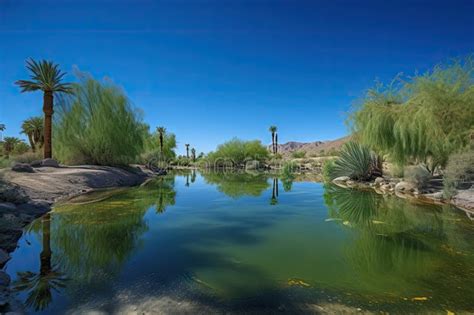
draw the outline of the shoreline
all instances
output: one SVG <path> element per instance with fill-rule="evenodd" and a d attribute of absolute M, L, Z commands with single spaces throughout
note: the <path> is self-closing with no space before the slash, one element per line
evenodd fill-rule
<path fill-rule="evenodd" d="M 354 181 L 345 176 L 332 180 L 331 183 L 346 189 L 371 190 L 378 194 L 385 195 L 394 195 L 399 198 L 426 204 L 451 205 L 466 213 L 467 217 L 474 221 L 474 188 L 463 190 L 459 190 L 456 195 L 449 199 L 444 198 L 442 191 L 438 190 L 431 192 L 421 192 L 411 183 L 399 179 L 378 177 L 374 181 L 366 182 Z"/>

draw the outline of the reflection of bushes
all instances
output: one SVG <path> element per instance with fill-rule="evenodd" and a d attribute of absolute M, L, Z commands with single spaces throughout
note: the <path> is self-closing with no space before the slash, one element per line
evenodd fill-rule
<path fill-rule="evenodd" d="M 217 185 L 218 190 L 227 195 L 233 198 L 238 198 L 244 196 L 260 196 L 269 186 L 267 178 L 264 174 L 237 173 L 233 172 L 231 173 L 219 172 L 204 172 L 202 175 L 207 183 Z"/>
<path fill-rule="evenodd" d="M 61 260 L 64 270 L 78 278 L 89 280 L 98 275 L 103 275 L 113 271 L 118 271 L 122 264 L 129 256 L 133 249 L 137 247 L 140 237 L 147 229 L 146 222 L 142 219 L 145 213 L 152 205 L 159 212 L 163 212 L 168 205 L 174 204 L 176 194 L 174 190 L 174 178 L 159 178 L 143 188 L 130 189 L 124 192 L 110 196 L 105 200 L 88 204 L 76 205 L 72 204 L 60 206 L 55 209 L 56 214 L 52 232 L 54 251 Z"/>

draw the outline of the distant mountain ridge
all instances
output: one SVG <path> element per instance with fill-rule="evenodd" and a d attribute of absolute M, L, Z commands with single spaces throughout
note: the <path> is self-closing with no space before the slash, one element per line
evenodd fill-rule
<path fill-rule="evenodd" d="M 292 141 L 281 144 L 278 145 L 278 153 L 279 153 L 285 156 L 291 155 L 294 152 L 301 151 L 306 153 L 306 157 L 313 155 L 322 155 L 335 150 L 339 150 L 343 144 L 350 140 L 350 136 L 346 136 L 335 140 L 324 141 L 304 142 L 300 142 Z M 271 148 L 271 145 L 268 147 Z"/>

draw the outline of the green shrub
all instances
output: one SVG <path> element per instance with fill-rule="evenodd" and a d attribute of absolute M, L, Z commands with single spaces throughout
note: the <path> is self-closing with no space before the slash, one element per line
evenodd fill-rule
<path fill-rule="evenodd" d="M 12 156 L 12 160 L 13 160 L 18 163 L 30 163 L 37 160 L 41 160 L 43 159 L 43 155 L 42 152 L 36 151 L 37 152 L 33 152 L 29 151 L 31 152 L 26 152 L 22 154 L 14 156 Z"/>
<path fill-rule="evenodd" d="M 53 131 L 54 132 L 53 141 L 55 157 L 63 163 L 83 163 L 103 165 L 125 165 L 136 161 L 143 150 L 145 137 L 149 128 L 144 124 L 137 110 L 133 108 L 128 99 L 122 90 L 110 82 L 99 82 L 88 76 L 79 74 L 80 82 L 74 86 L 74 95 L 61 97 L 57 99 L 55 119 Z"/>
<path fill-rule="evenodd" d="M 341 176 L 347 176 L 355 180 L 370 180 L 376 173 L 380 171 L 377 164 L 377 159 L 369 149 L 368 147 L 356 142 L 348 142 L 343 145 L 339 158 L 335 159 L 333 165 L 325 166 L 326 177 L 331 180 Z"/>
<path fill-rule="evenodd" d="M 411 167 L 407 167 L 405 170 L 405 180 L 406 180 L 414 184 L 420 189 L 426 186 L 428 182 L 432 177 L 431 173 L 427 170 L 427 168 L 420 165 L 419 165 Z"/>
<path fill-rule="evenodd" d="M 292 153 L 292 157 L 295 158 L 304 158 L 306 154 L 306 152 L 302 151 L 296 151 Z"/>
<path fill-rule="evenodd" d="M 4 168 L 8 168 L 12 166 L 13 162 L 13 161 L 6 157 L 0 157 L 0 169 Z"/>
<path fill-rule="evenodd" d="M 449 199 L 456 194 L 457 189 L 462 188 L 468 188 L 474 185 L 474 150 L 469 150 L 469 151 L 457 154 L 455 154 L 450 157 L 444 173 L 444 190 L 443 190 L 445 197 Z"/>
<path fill-rule="evenodd" d="M 261 142 L 257 140 L 251 141 L 245 141 L 237 139 L 233 139 L 218 146 L 216 151 L 208 154 L 206 158 L 207 165 L 210 167 L 225 165 L 241 168 L 245 166 L 246 161 L 255 160 L 260 162 L 264 162 L 269 158 L 269 154 L 267 148 L 261 144 Z"/>
<path fill-rule="evenodd" d="M 336 160 L 326 160 L 323 165 L 322 172 L 322 174 L 324 181 L 329 182 L 333 179 L 334 179 L 332 174 L 334 173 L 335 161 Z"/>
<path fill-rule="evenodd" d="M 437 168 L 446 166 L 448 158 L 452 153 L 457 152 L 467 144 L 469 131 L 474 127 L 474 62 L 470 57 L 463 62 L 459 61 L 445 66 L 437 66 L 432 70 L 423 75 L 417 75 L 402 81 L 397 77 L 392 84 L 387 87 L 378 84 L 375 88 L 368 91 L 367 95 L 355 112 L 350 116 L 349 120 L 358 139 L 380 154 L 388 154 L 391 160 L 400 164 L 405 165 L 411 162 L 424 163 L 433 174 Z"/>

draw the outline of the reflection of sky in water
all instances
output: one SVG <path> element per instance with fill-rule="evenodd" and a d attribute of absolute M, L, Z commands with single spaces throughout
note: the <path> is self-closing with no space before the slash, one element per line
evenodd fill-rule
<path fill-rule="evenodd" d="M 295 310 L 303 304 L 336 301 L 355 307 L 389 310 L 443 310 L 442 303 L 453 310 L 465 310 L 474 306 L 468 297 L 474 294 L 473 225 L 464 216 L 445 207 L 411 205 L 400 199 L 382 197 L 368 193 L 345 191 L 332 187 L 326 189 L 320 183 L 294 182 L 290 191 L 284 191 L 280 180 L 277 197 L 273 185 L 278 181 L 264 176 L 205 174 L 186 186 L 186 176 L 161 178 L 145 188 L 131 188 L 98 203 L 59 206 L 52 215 L 51 236 L 52 262 L 70 278 L 65 289 L 53 293 L 52 303 L 45 308 L 44 313 L 63 313 L 67 310 L 117 312 L 147 311 L 155 308 L 207 313 L 219 310 L 273 311 L 285 304 L 286 310 Z M 6 269 L 15 281 L 17 272 L 26 271 L 39 273 L 43 224 L 40 218 L 22 238 Z M 428 300 L 420 306 L 410 300 L 417 296 L 429 296 Z M 26 300 L 28 292 L 19 293 L 19 299 Z M 309 284 L 305 288 L 297 283 Z"/>

